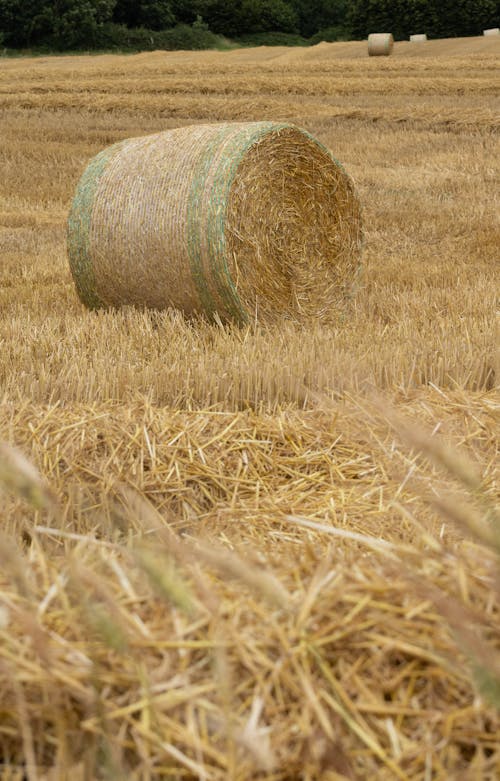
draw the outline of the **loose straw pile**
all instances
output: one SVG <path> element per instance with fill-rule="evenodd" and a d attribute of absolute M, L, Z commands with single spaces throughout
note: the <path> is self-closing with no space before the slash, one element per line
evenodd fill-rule
<path fill-rule="evenodd" d="M 368 52 L 369 56 L 388 56 L 393 52 L 394 40 L 392 33 L 373 33 L 368 36 Z"/>
<path fill-rule="evenodd" d="M 0 778 L 4 781 L 92 781 L 105 778 L 132 781 L 373 781 L 495 781 L 500 766 L 499 559 L 483 540 L 495 540 L 495 455 L 498 450 L 492 395 L 436 390 L 405 395 L 406 420 L 380 402 L 378 408 L 352 395 L 313 410 L 283 409 L 274 415 L 243 410 L 233 413 L 218 407 L 188 411 L 149 403 L 82 405 L 0 404 L 0 440 L 14 437 L 20 452 L 0 443 Z M 453 438 L 447 442 L 437 430 L 441 421 Z M 470 448 L 478 462 L 470 465 L 464 453 Z"/>
<path fill-rule="evenodd" d="M 125 141 L 104 150 L 91 161 L 78 185 L 68 222 L 69 261 L 80 298 L 88 307 L 135 305 L 156 308 L 177 307 L 188 315 L 200 313 L 243 324 L 256 317 L 271 322 L 283 316 L 300 321 L 332 318 L 345 301 L 359 269 L 361 249 L 360 207 L 350 178 L 326 148 L 304 131 L 290 124 L 259 122 L 192 126 Z"/>

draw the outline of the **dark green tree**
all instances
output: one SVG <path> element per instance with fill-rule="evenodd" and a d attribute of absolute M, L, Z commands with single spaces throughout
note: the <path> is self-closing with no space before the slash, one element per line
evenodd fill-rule
<path fill-rule="evenodd" d="M 399 18 L 400 14 L 399 7 L 401 0 L 351 0 L 349 12 L 349 22 L 354 39 L 365 38 L 370 32 L 392 32 L 397 37 L 401 37 L 396 30 L 396 26 L 399 25 Z"/>
<path fill-rule="evenodd" d="M 436 32 L 437 37 L 446 37 L 476 35 L 480 35 L 487 26 L 498 26 L 498 0 L 433 0 L 437 17 Z"/>
<path fill-rule="evenodd" d="M 291 5 L 283 0 L 242 0 L 241 7 L 241 16 L 243 31 L 249 33 L 253 33 L 273 31 L 278 31 L 290 33 L 298 33 L 298 20 L 297 15 Z"/>
<path fill-rule="evenodd" d="M 364 38 L 371 32 L 391 32 L 399 39 L 406 38 L 414 32 L 424 32 L 433 37 L 446 37 L 479 35 L 485 27 L 498 25 L 499 0 L 350 0 L 349 21 L 354 38 Z"/>
<path fill-rule="evenodd" d="M 430 36 L 436 35 L 436 32 L 438 19 L 434 0 L 405 0 L 400 4 L 399 15 L 399 24 L 401 31 L 401 35 L 409 36 L 414 33 L 419 33 L 424 32 Z"/>
<path fill-rule="evenodd" d="M 172 11 L 177 21 L 182 23 L 191 24 L 195 21 L 198 16 L 203 16 L 202 6 L 205 5 L 197 0 L 171 0 L 170 4 L 171 4 Z M 231 7 L 232 3 L 228 1 L 228 5 Z"/>
<path fill-rule="evenodd" d="M 348 12 L 349 0 L 290 0 L 290 5 L 296 11 L 300 35 L 305 37 L 309 37 L 321 30 L 332 27 L 342 27 L 346 25 L 347 16 Z"/>
<path fill-rule="evenodd" d="M 296 13 L 290 4 L 284 0 L 196 0 L 196 13 L 200 14 L 213 32 L 219 33 L 230 37 L 259 32 L 278 31 L 294 33 L 298 31 L 298 22 Z"/>
<path fill-rule="evenodd" d="M 171 27 L 175 24 L 176 20 L 170 0 L 116 0 L 116 3 L 113 16 L 113 20 L 130 28 L 142 27 L 153 30 L 161 30 Z"/>
<path fill-rule="evenodd" d="M 0 29 L 4 32 L 6 45 L 14 47 L 23 47 L 41 45 L 48 45 L 60 49 L 69 49 L 84 46 L 92 47 L 95 43 L 102 25 L 111 20 L 116 0 L 0 0 Z"/>
<path fill-rule="evenodd" d="M 53 42 L 60 49 L 78 48 L 82 46 L 91 47 L 96 45 L 99 33 L 105 23 L 111 20 L 116 0 L 55 0 L 52 4 L 54 9 L 53 24 Z"/>
<path fill-rule="evenodd" d="M 191 25 L 201 18 L 213 32 L 232 37 L 272 32 L 297 33 L 308 38 L 323 30 L 335 40 L 338 30 L 340 35 L 350 34 L 355 38 L 364 38 L 372 31 L 390 31 L 400 40 L 416 32 L 424 32 L 431 37 L 445 37 L 479 35 L 484 28 L 497 26 L 500 18 L 500 0 L 0 0 L 0 36 L 5 46 L 16 48 L 44 45 L 59 49 L 91 48 L 106 40 L 106 34 L 126 38 L 130 29 L 141 28 L 143 33 L 168 30 L 178 23 Z M 125 27 L 108 25 L 112 21 Z"/>
<path fill-rule="evenodd" d="M 38 42 L 40 38 L 49 37 L 53 29 L 53 15 L 49 7 L 49 3 L 37 0 L 0 0 L 0 29 L 3 33 L 5 45 L 12 47 L 26 47 Z"/>

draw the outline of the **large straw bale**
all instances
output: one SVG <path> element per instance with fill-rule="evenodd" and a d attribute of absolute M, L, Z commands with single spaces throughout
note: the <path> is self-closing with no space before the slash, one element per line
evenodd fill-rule
<path fill-rule="evenodd" d="M 495 36 L 500 34 L 500 28 L 496 27 L 497 28 L 493 28 L 485 29 L 483 32 L 483 36 Z"/>
<path fill-rule="evenodd" d="M 392 33 L 373 33 L 368 36 L 368 52 L 369 56 L 388 56 L 393 52 L 394 40 Z"/>
<path fill-rule="evenodd" d="M 426 42 L 427 40 L 427 36 L 424 32 L 424 34 L 416 34 L 410 35 L 410 39 L 409 37 L 410 42 L 417 43 Z"/>
<path fill-rule="evenodd" d="M 131 304 L 155 308 L 177 307 L 188 314 L 201 313 L 244 324 L 256 316 L 269 322 L 283 316 L 299 320 L 331 318 L 346 299 L 359 269 L 361 248 L 360 207 L 350 178 L 328 150 L 306 132 L 290 124 L 259 122 L 191 126 L 124 141 L 102 151 L 91 161 L 78 185 L 68 222 L 68 244 L 70 264 L 80 298 L 90 308 Z"/>

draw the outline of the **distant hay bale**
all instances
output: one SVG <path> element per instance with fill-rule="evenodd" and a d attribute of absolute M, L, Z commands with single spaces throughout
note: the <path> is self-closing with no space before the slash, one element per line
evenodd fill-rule
<path fill-rule="evenodd" d="M 369 56 L 388 56 L 393 52 L 394 40 L 392 33 L 373 33 L 368 36 L 368 52 Z"/>
<path fill-rule="evenodd" d="M 496 27 L 497 28 L 493 28 L 485 29 L 483 32 L 483 36 L 492 36 L 499 35 L 500 33 L 500 28 Z"/>
<path fill-rule="evenodd" d="M 409 36 L 411 37 L 409 38 L 410 42 L 416 43 L 423 42 L 427 41 L 427 35 L 425 34 L 414 34 Z"/>
<path fill-rule="evenodd" d="M 248 322 L 255 318 L 270 321 L 283 317 L 299 320 L 315 319 L 328 320 L 345 301 L 360 267 L 361 229 L 360 207 L 351 179 L 326 148 L 306 132 L 290 124 L 255 122 L 191 126 L 124 141 L 102 151 L 90 162 L 78 185 L 68 220 L 68 250 L 70 265 L 80 299 L 90 308 L 129 304 L 160 309 L 176 306 L 188 315 L 200 313 L 227 321 Z"/>

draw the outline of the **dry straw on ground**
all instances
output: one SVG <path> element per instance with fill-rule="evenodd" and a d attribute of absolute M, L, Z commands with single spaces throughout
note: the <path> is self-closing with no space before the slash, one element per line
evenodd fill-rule
<path fill-rule="evenodd" d="M 495 439 L 489 422 L 497 409 L 492 395 L 417 393 L 406 412 L 430 422 L 426 435 L 398 417 L 389 420 L 414 450 L 402 446 L 374 407 L 354 400 L 304 412 L 289 408 L 266 416 L 246 410 L 235 415 L 218 408 L 193 412 L 142 405 L 38 409 L 28 405 L 0 409 L 0 439 L 13 430 L 20 448 L 39 464 L 43 477 L 6 444 L 0 450 L 0 502 L 8 522 L 0 541 L 0 754 L 12 768 L 24 768 L 29 781 L 204 779 L 211 781 L 359 781 L 496 780 L 500 763 L 498 673 L 499 626 L 497 557 L 483 546 L 487 511 L 495 500 Z M 444 516 L 441 522 L 418 492 L 428 493 L 433 503 L 461 483 L 476 505 L 472 514 L 463 499 L 447 504 L 447 515 L 466 520 L 484 505 L 478 531 L 464 540 Z M 433 431 L 437 411 L 451 437 L 451 451 Z M 466 451 L 480 453 L 481 463 L 467 464 Z M 466 399 L 472 417 L 463 425 L 462 410 Z"/>
<path fill-rule="evenodd" d="M 369 56 L 388 56 L 392 53 L 394 45 L 394 39 L 392 33 L 373 33 L 368 36 L 368 52 Z"/>
<path fill-rule="evenodd" d="M 327 150 L 306 132 L 287 124 L 260 122 L 190 126 L 150 136 L 127 140 L 105 150 L 92 160 L 79 183 L 69 219 L 68 247 L 71 266 L 80 298 L 90 307 L 130 304 L 158 308 L 173 306 L 189 314 L 200 313 L 243 324 L 256 317 L 270 322 L 283 316 L 303 321 L 314 319 L 328 320 L 337 315 L 351 289 L 360 265 L 361 237 L 360 209 L 351 180 Z"/>

